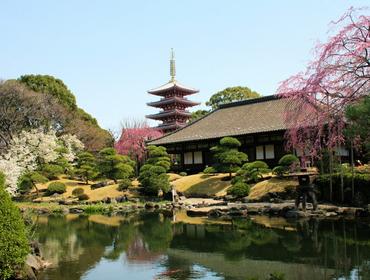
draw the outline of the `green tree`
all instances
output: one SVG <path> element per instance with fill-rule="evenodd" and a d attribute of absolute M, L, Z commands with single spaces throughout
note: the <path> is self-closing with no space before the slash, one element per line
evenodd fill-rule
<path fill-rule="evenodd" d="M 238 150 L 241 145 L 240 141 L 235 138 L 231 137 L 225 137 L 220 140 L 219 145 L 212 147 L 211 150 L 214 154 L 215 158 L 218 162 L 214 167 L 220 172 L 228 172 L 231 179 L 232 175 L 232 172 L 236 172 L 241 164 L 249 159 L 246 154 L 242 152 L 238 151 Z"/>
<path fill-rule="evenodd" d="M 77 136 L 84 144 L 87 149 L 91 151 L 96 151 L 111 145 L 114 142 L 110 133 L 99 126 L 96 119 L 82 109 L 77 106 L 75 96 L 61 80 L 49 75 L 23 75 L 16 81 L 26 87 L 33 93 L 43 93 L 38 95 L 38 98 L 44 97 L 42 109 L 47 111 L 48 121 L 52 121 L 53 124 L 62 134 L 67 133 Z M 16 109 L 14 110 L 19 116 L 19 111 L 16 110 L 19 102 L 15 102 L 15 105 L 8 101 Z M 36 107 L 41 102 L 32 102 L 32 108 Z M 27 120 L 29 122 L 34 119 L 33 112 Z M 17 95 L 23 94 L 21 90 Z M 0 116 L 1 114 L 1 104 L 0 102 Z M 10 98 L 14 96 L 8 94 Z M 0 86 L 0 92 L 3 90 Z M 8 105 L 6 104 L 4 111 Z M 36 123 L 40 126 L 39 122 Z"/>
<path fill-rule="evenodd" d="M 358 103 L 348 107 L 346 110 L 346 116 L 350 125 L 347 126 L 345 130 L 347 136 L 351 139 L 357 139 L 355 138 L 361 139 L 361 143 L 369 154 L 368 154 L 370 159 L 370 129 L 369 131 L 370 123 L 370 96 L 367 96 Z"/>
<path fill-rule="evenodd" d="M 86 184 L 89 184 L 89 180 L 93 179 L 94 178 L 98 175 L 98 173 L 96 165 L 96 159 L 93 154 L 92 154 L 88 152 L 83 152 L 79 154 L 78 154 L 77 158 L 76 173 L 78 175 L 84 180 Z"/>
<path fill-rule="evenodd" d="M 170 169 L 171 165 L 170 157 L 167 152 L 165 147 L 161 146 L 154 146 L 152 145 L 148 147 L 148 158 L 146 162 L 147 164 L 151 164 L 157 166 L 162 166 L 167 171 Z"/>
<path fill-rule="evenodd" d="M 192 122 L 203 117 L 210 112 L 206 110 L 198 110 L 191 113 L 190 123 L 191 122 Z"/>
<path fill-rule="evenodd" d="M 46 75 L 23 75 L 17 80 L 24 84 L 29 88 L 34 91 L 52 95 L 58 99 L 58 100 L 69 108 L 73 109 L 77 109 L 76 100 L 73 94 L 63 82 L 63 81 L 52 76 Z"/>
<path fill-rule="evenodd" d="M 211 107 L 213 111 L 214 110 L 217 109 L 220 105 L 230 103 L 235 101 L 239 101 L 249 99 L 257 98 L 261 96 L 260 94 L 246 87 L 236 86 L 238 87 L 229 87 L 211 96 L 211 98 L 206 103 L 206 105 Z"/>
<path fill-rule="evenodd" d="M 58 176 L 64 173 L 64 167 L 57 164 L 44 164 L 41 169 L 41 171 L 42 175 L 46 177 L 50 180 L 54 180 L 58 179 Z"/>
<path fill-rule="evenodd" d="M 39 190 L 37 186 L 37 184 L 44 183 L 48 182 L 48 179 L 37 171 L 30 171 L 32 172 L 28 172 L 21 176 L 19 180 L 18 187 L 20 191 L 26 193 L 32 190 L 32 188 L 35 188 L 37 195 L 39 195 Z"/>
<path fill-rule="evenodd" d="M 148 148 L 148 158 L 145 164 L 140 169 L 139 181 L 145 192 L 151 195 L 158 195 L 159 191 L 166 193 L 170 190 L 169 176 L 166 173 L 170 168 L 171 165 L 170 158 L 164 147 L 150 146 Z"/>
<path fill-rule="evenodd" d="M 111 148 L 105 148 L 99 152 L 99 169 L 101 174 L 107 178 L 113 180 L 116 184 L 118 179 L 126 179 L 131 177 L 134 173 L 135 162 L 133 161 L 127 156 L 117 154 L 115 149 Z"/>
<path fill-rule="evenodd" d="M 4 175 L 0 172 L 0 278 L 5 280 L 15 276 L 16 270 L 22 268 L 30 248 L 29 247 L 25 225 L 18 208 L 13 203 L 9 195 L 4 188 Z"/>

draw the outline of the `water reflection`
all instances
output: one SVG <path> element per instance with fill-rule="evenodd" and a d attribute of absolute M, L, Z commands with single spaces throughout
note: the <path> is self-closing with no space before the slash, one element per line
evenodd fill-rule
<path fill-rule="evenodd" d="M 204 224 L 197 221 L 175 222 L 172 213 L 145 213 L 114 217 L 98 216 L 79 216 L 75 215 L 42 217 L 36 217 L 38 225 L 37 237 L 42 245 L 42 254 L 54 264 L 42 274 L 41 279 L 68 279 L 72 280 L 83 279 L 214 279 L 266 279 L 270 273 L 278 272 L 284 273 L 286 279 L 370 279 L 370 228 L 366 220 L 346 220 L 328 221 L 311 219 L 291 222 L 269 219 L 241 219 L 228 222 Z"/>

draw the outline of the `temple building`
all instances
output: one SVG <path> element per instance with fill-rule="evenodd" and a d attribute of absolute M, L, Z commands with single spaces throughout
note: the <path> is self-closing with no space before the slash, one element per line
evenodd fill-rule
<path fill-rule="evenodd" d="M 149 145 L 158 145 L 166 147 L 169 154 L 172 154 L 172 158 L 176 159 L 173 166 L 173 171 L 184 171 L 192 173 L 202 171 L 206 166 L 210 166 L 215 163 L 214 157 L 210 150 L 210 148 L 218 144 L 220 139 L 226 136 L 236 137 L 242 144 L 239 150 L 247 154 L 249 163 L 257 160 L 261 160 L 267 163 L 271 168 L 276 166 L 280 158 L 288 152 L 285 148 L 286 145 L 285 134 L 288 128 L 285 120 L 286 112 L 293 109 L 293 104 L 291 100 L 284 98 L 279 98 L 275 95 L 259 97 L 258 98 L 245 100 L 222 105 L 217 109 L 209 113 L 205 116 L 173 132 L 156 139 L 148 142 Z M 341 147 L 335 152 L 336 156 L 342 156 L 342 162 L 348 162 L 349 158 L 349 151 L 345 147 Z M 314 163 L 307 161 L 305 165 L 309 166 Z M 290 151 L 295 153 L 299 156 L 298 151 Z"/>
<path fill-rule="evenodd" d="M 176 79 L 176 74 L 174 54 L 172 50 L 170 65 L 170 74 L 171 78 L 169 82 L 157 88 L 147 91 L 150 94 L 162 97 L 159 101 L 147 103 L 148 106 L 162 109 L 159 113 L 146 116 L 147 118 L 163 122 L 156 127 L 166 133 L 171 132 L 185 126 L 190 118 L 192 114 L 186 109 L 193 106 L 199 105 L 201 103 L 193 102 L 185 97 L 199 92 L 198 90 L 181 84 Z"/>
<path fill-rule="evenodd" d="M 285 111 L 289 110 L 290 102 L 286 99 L 280 99 L 275 96 L 264 96 L 264 97 L 231 103 L 222 105 L 216 110 L 178 130 L 151 141 L 147 144 L 165 146 L 168 152 L 178 159 L 173 168 L 181 171 L 194 172 L 202 171 L 205 167 L 214 164 L 214 159 L 210 148 L 218 144 L 220 139 L 226 136 L 231 136 L 236 138 L 243 144 L 239 150 L 245 152 L 248 156 L 249 161 L 262 160 L 272 167 L 276 165 L 278 161 L 286 152 L 284 148 L 285 144 L 284 135 L 287 128 L 284 119 Z"/>

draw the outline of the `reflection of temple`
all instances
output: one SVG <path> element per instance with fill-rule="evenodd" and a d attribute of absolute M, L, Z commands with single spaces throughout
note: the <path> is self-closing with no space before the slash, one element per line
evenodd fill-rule
<path fill-rule="evenodd" d="M 199 104 L 199 103 L 191 101 L 185 97 L 198 92 L 198 90 L 183 85 L 175 79 L 175 63 L 173 51 L 170 66 L 171 80 L 166 84 L 154 89 L 148 91 L 150 94 L 163 97 L 158 101 L 147 103 L 149 106 L 163 109 L 159 113 L 146 116 L 147 118 L 163 122 L 157 127 L 165 133 L 173 131 L 179 128 L 184 127 L 191 116 L 191 113 L 185 109 Z"/>
<path fill-rule="evenodd" d="M 126 251 L 126 258 L 128 262 L 138 263 L 145 262 L 150 262 L 154 261 L 158 259 L 163 255 L 157 252 L 151 252 L 148 247 L 148 246 L 142 238 L 138 235 L 136 235 L 134 239 L 129 245 L 127 250 Z"/>

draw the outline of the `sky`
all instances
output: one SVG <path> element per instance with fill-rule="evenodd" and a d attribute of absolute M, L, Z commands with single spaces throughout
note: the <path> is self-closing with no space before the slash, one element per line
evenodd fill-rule
<path fill-rule="evenodd" d="M 192 109 L 205 109 L 204 104 L 212 94 L 231 86 L 246 86 L 264 95 L 274 94 L 281 81 L 303 70 L 312 57 L 312 50 L 318 41 L 326 41 L 331 21 L 338 19 L 348 8 L 369 6 L 369 2 L 360 0 L 301 0 L 262 0 L 256 1 L 238 0 L 189 0 L 185 1 L 155 0 L 116 1 L 110 0 L 31 0 L 0 0 L 0 79 L 11 79 L 26 74 L 49 74 L 61 79 L 76 96 L 78 105 L 94 116 L 102 127 L 117 130 L 123 120 L 144 119 L 145 115 L 158 112 L 155 108 L 148 107 L 145 103 L 159 99 L 146 92 L 169 81 L 169 61 L 171 47 L 175 50 L 177 80 L 186 85 L 200 89 L 199 93 L 190 98 L 203 104 Z"/>

